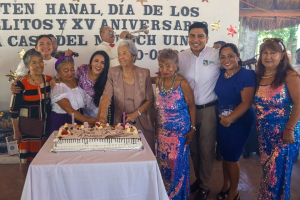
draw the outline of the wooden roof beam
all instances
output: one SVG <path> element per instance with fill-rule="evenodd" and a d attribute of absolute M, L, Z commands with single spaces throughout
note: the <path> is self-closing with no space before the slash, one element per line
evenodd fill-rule
<path fill-rule="evenodd" d="M 262 16 L 269 16 L 271 17 L 276 16 L 280 16 L 293 17 L 300 16 L 300 10 L 268 10 L 269 12 L 264 11 L 260 10 L 252 9 L 240 9 L 239 13 L 239 17 L 245 17 Z M 270 13 L 271 12 L 273 13 Z"/>

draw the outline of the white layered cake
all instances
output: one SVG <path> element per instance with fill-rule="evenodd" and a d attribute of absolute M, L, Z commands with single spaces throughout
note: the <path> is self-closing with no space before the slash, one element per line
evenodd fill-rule
<path fill-rule="evenodd" d="M 87 123 L 84 123 L 84 125 L 70 124 L 66 124 L 60 128 L 57 135 L 53 141 L 53 145 L 52 152 L 67 151 L 102 151 L 125 150 L 139 150 L 143 149 L 142 141 L 135 126 L 128 124 L 124 126 L 120 124 L 116 126 L 112 126 L 108 125 L 104 126 L 97 123 L 95 127 L 89 127 Z"/>

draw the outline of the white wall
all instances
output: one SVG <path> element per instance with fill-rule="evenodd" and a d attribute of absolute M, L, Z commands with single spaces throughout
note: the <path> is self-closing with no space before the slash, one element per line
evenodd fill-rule
<path fill-rule="evenodd" d="M 62 35 L 66 38 L 73 38 L 73 41 L 67 42 L 63 45 L 59 46 L 59 50 L 65 50 L 69 48 L 79 53 L 79 57 L 75 59 L 75 67 L 88 62 L 91 55 L 96 49 L 96 37 L 102 24 L 106 21 L 108 26 L 112 26 L 117 34 L 124 30 L 132 31 L 140 29 L 143 22 L 150 27 L 149 35 L 140 39 L 140 43 L 136 46 L 140 50 L 139 57 L 143 54 L 142 58 L 135 63 L 139 66 L 151 69 L 152 76 L 157 70 L 158 66 L 156 58 L 158 50 L 165 48 L 171 48 L 180 51 L 188 48 L 188 44 L 182 43 L 180 39 L 181 37 L 185 38 L 188 33 L 186 24 L 196 21 L 206 21 L 209 26 L 209 37 L 208 46 L 212 46 L 215 41 L 220 40 L 237 44 L 238 38 L 237 34 L 233 37 L 229 35 L 227 29 L 232 25 L 238 27 L 239 5 L 239 0 L 208 0 L 208 3 L 201 0 L 149 0 L 142 5 L 134 0 L 112 0 L 108 1 L 100 0 L 63 1 L 51 0 L 28 0 L 21 1 L 1 0 L 0 7 L 0 72 L 1 76 L 0 83 L 0 110 L 9 109 L 10 93 L 9 89 L 10 85 L 4 75 L 9 74 L 9 70 L 15 71 L 20 60 L 18 52 L 23 48 L 26 50 L 33 48 L 34 42 L 32 36 L 37 36 L 41 34 L 47 34 L 60 35 L 62 31 L 58 21 L 66 20 L 65 30 Z M 217 31 L 212 31 L 211 25 L 215 20 L 220 20 L 221 28 Z M 70 13 L 70 4 L 78 7 L 78 14 Z M 55 12 L 47 10 L 47 3 L 51 6 L 55 5 Z M 164 43 L 164 37 L 171 37 L 171 44 Z M 113 27 L 112 20 L 119 21 L 119 27 Z M 75 20 L 83 20 L 79 23 L 81 28 L 75 26 Z M 33 3 L 33 11 L 27 10 L 28 5 L 31 9 Z M 135 29 L 130 25 L 136 23 Z M 91 27 L 88 28 L 86 20 Z M 28 23 L 26 28 L 25 24 L 26 20 Z M 82 38 L 82 44 L 80 44 L 80 38 Z M 60 8 L 64 9 L 59 13 Z M 83 13 L 79 14 L 82 9 Z"/>

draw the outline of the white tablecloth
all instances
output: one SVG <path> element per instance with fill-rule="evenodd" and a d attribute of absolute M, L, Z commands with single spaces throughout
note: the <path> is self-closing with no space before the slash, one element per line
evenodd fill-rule
<path fill-rule="evenodd" d="M 141 151 L 96 152 L 71 152 L 49 153 L 53 143 L 54 132 L 39 152 L 29 167 L 21 199 L 24 200 L 100 200 L 168 200 L 168 198 L 155 157 L 142 134 L 141 137 L 145 148 Z"/>

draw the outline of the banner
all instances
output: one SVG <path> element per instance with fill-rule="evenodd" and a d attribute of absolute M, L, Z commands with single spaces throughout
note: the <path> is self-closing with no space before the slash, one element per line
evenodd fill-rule
<path fill-rule="evenodd" d="M 105 26 L 109 26 L 113 28 L 116 34 L 120 34 L 123 30 L 134 31 L 141 29 L 145 25 L 149 26 L 149 35 L 141 34 L 140 38 L 134 40 L 138 50 L 138 59 L 135 65 L 150 69 L 152 76 L 158 70 L 158 63 L 157 58 L 159 51 L 165 48 L 171 48 L 179 52 L 189 48 L 188 41 L 188 28 L 193 22 L 200 21 L 205 21 L 208 23 L 209 35 L 208 46 L 212 46 L 215 41 L 221 40 L 237 44 L 238 38 L 237 34 L 230 35 L 228 30 L 232 26 L 238 31 L 239 0 L 112 0 L 108 1 L 100 0 L 67 0 L 63 1 L 51 0 L 1 0 L 0 7 L 0 71 L 2 76 L 0 88 L 3 94 L 0 98 L 0 109 L 7 109 L 9 105 L 10 93 L 8 80 L 4 75 L 9 74 L 9 70 L 15 71 L 21 59 L 18 53 L 23 49 L 26 50 L 34 48 L 36 37 L 42 34 L 53 34 L 58 38 L 59 44 L 58 50 L 67 50 L 68 48 L 80 54 L 79 57 L 75 58 L 75 67 L 89 62 L 90 57 L 96 49 L 97 45 L 101 42 L 99 31 L 100 27 Z"/>

